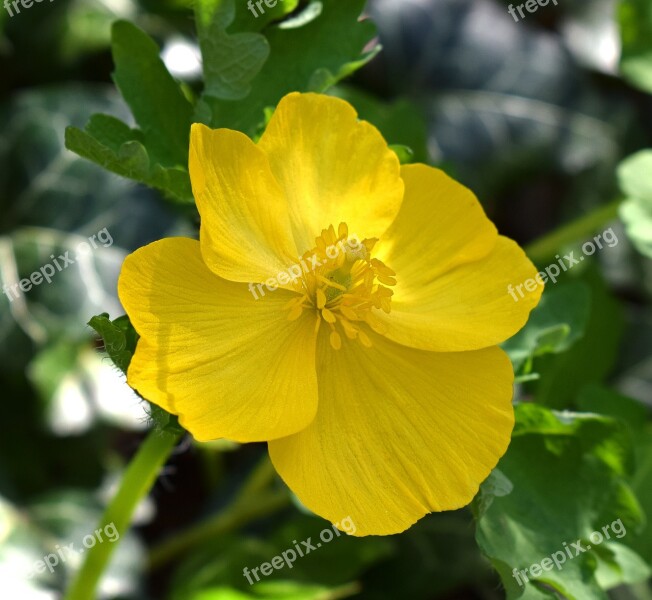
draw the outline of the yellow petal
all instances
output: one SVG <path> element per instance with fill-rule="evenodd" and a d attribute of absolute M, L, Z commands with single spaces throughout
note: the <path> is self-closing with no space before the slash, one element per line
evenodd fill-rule
<path fill-rule="evenodd" d="M 378 319 L 384 324 L 387 337 L 403 344 L 417 348 L 440 351 L 462 351 L 479 349 L 499 343 L 509 338 L 524 326 L 532 309 L 538 304 L 543 288 L 533 279 L 537 272 L 520 247 L 510 239 L 499 236 L 497 245 L 488 256 L 478 261 L 460 266 L 418 286 L 411 280 L 405 281 L 405 287 L 396 286 L 390 315 L 377 312 Z M 531 279 L 534 291 L 515 298 L 509 293 L 510 285 L 517 286 Z"/>
<path fill-rule="evenodd" d="M 357 529 L 355 535 L 385 535 L 401 532 L 429 512 L 457 509 L 468 504 L 507 448 L 514 420 L 511 402 L 513 378 L 512 366 L 506 355 L 497 347 L 462 353 L 434 353 L 400 346 L 368 330 L 373 346 L 365 349 L 348 341 L 336 352 L 330 347 L 328 336 L 320 335 L 318 348 L 319 407 L 314 421 L 300 433 L 268 443 L 273 464 L 286 483 L 309 509 L 334 523 L 350 516 Z"/>
<path fill-rule="evenodd" d="M 324 95 L 291 93 L 281 100 L 259 144 L 269 158 L 272 170 L 288 198 L 292 227 L 300 254 L 310 250 L 323 229 L 344 222 L 348 225 L 349 236 L 361 239 L 379 237 L 393 221 L 400 207 L 404 188 L 400 175 L 399 161 L 376 128 L 366 122 L 357 120 L 357 114 L 351 105 L 342 100 Z"/>
<path fill-rule="evenodd" d="M 191 131 L 189 167 L 193 191 L 202 220 L 200 237 L 202 254 L 207 265 L 213 272 L 229 280 L 244 282 L 264 282 L 296 262 L 298 254 L 291 231 L 287 201 L 271 171 L 267 157 L 245 134 L 227 129 L 212 130 L 202 124 L 194 124 Z"/>
<path fill-rule="evenodd" d="M 308 313 L 293 322 L 288 321 L 286 306 L 293 294 L 284 290 L 256 292 L 260 299 L 256 300 L 245 284 L 230 282 L 215 275 L 203 264 L 198 241 L 175 238 L 159 241 L 140 249 L 126 259 L 119 280 L 119 296 L 135 328 L 141 336 L 128 372 L 128 383 L 147 399 L 180 417 L 180 422 L 200 441 L 222 438 L 243 442 L 263 441 L 297 432 L 309 424 L 314 417 L 317 403 L 314 324 Z"/>
<path fill-rule="evenodd" d="M 397 273 L 390 314 L 377 313 L 378 319 L 385 324 L 387 337 L 402 344 L 426 350 L 445 351 L 475 350 L 500 343 L 518 331 L 525 323 L 531 310 L 538 303 L 543 287 L 539 284 L 534 291 L 515 301 L 509 290 L 509 285 L 515 286 L 535 277 L 537 270 L 516 243 L 498 234 L 476 198 L 469 190 L 440 171 L 424 165 L 410 165 L 402 169 L 406 187 L 405 199 L 398 217 L 377 248 L 380 259 Z"/>
<path fill-rule="evenodd" d="M 405 184 L 405 194 L 401 208 L 391 227 L 374 249 L 374 254 L 401 279 L 419 283 L 457 266 L 486 256 L 494 246 L 498 235 L 495 227 L 486 215 L 480 203 L 472 192 L 440 170 L 423 164 L 405 165 L 401 168 L 401 176 Z"/>

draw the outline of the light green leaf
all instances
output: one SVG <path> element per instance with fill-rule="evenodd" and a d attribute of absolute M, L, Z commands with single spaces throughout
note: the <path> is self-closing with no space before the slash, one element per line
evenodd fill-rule
<path fill-rule="evenodd" d="M 618 177 L 621 189 L 627 197 L 640 199 L 652 203 L 652 150 L 643 150 L 625 159 L 618 167 Z"/>
<path fill-rule="evenodd" d="M 621 543 L 612 541 L 605 545 L 597 546 L 595 553 L 598 563 L 595 575 L 600 587 L 604 589 L 610 589 L 622 584 L 632 584 L 644 581 L 652 574 L 652 570 L 638 554 L 627 546 Z"/>
<path fill-rule="evenodd" d="M 625 225 L 628 235 L 638 250 L 644 255 L 652 258 L 652 150 L 643 150 L 625 159 L 618 167 L 618 178 L 620 186 L 627 199 L 620 205 L 620 216 Z"/>

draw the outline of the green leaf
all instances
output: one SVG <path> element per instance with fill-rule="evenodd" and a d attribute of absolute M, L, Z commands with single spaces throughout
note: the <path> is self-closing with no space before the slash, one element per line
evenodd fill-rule
<path fill-rule="evenodd" d="M 144 143 L 144 138 L 141 132 L 136 129 L 132 129 L 127 125 L 118 119 L 110 115 L 96 114 L 91 117 L 86 127 L 86 132 L 105 146 L 118 153 L 124 144 L 134 141 Z"/>
<path fill-rule="evenodd" d="M 139 336 L 126 315 L 111 321 L 107 312 L 91 318 L 88 324 L 100 335 L 103 340 L 106 352 L 117 367 L 126 375 L 130 363 L 134 353 Z M 156 405 L 150 403 L 149 415 L 153 422 L 155 427 L 162 430 L 184 433 L 185 431 L 178 423 L 178 418 Z"/>
<path fill-rule="evenodd" d="M 94 114 L 83 131 L 73 126 L 66 129 L 66 148 L 114 173 L 160 190 L 171 199 L 185 203 L 192 203 L 193 199 L 187 167 L 190 129 L 192 121 L 193 108 L 159 57 L 159 48 L 149 36 L 129 23 L 121 21 L 114 24 L 112 31 L 112 45 L 115 64 L 114 80 L 128 104 L 141 130 L 133 129 L 112 115 Z"/>
<path fill-rule="evenodd" d="M 269 26 L 264 32 L 271 48 L 269 58 L 251 84 L 251 91 L 246 102 L 221 101 L 206 95 L 198 109 L 207 123 L 214 127 L 226 127 L 239 130 L 251 135 L 255 134 L 263 122 L 265 108 L 276 106 L 282 97 L 293 91 L 308 91 L 323 92 L 343 78 L 349 75 L 368 62 L 377 53 L 378 47 L 363 53 L 365 47 L 375 34 L 375 27 L 368 21 L 359 22 L 359 18 L 365 4 L 364 0 L 311 0 L 302 14 L 279 25 Z M 296 55 L 300 48 L 300 58 Z"/>
<path fill-rule="evenodd" d="M 618 178 L 621 189 L 627 198 L 620 207 L 620 216 L 624 223 L 629 237 L 637 248 L 643 255 L 652 258 L 652 150 L 643 150 L 625 159 L 618 167 Z"/>
<path fill-rule="evenodd" d="M 194 203 L 188 172 L 184 169 L 162 167 L 161 165 L 151 165 L 150 157 L 145 147 L 138 138 L 143 138 L 139 131 L 130 129 L 124 123 L 112 117 L 98 114 L 93 116 L 84 131 L 71 126 L 66 129 L 66 147 L 80 156 L 89 160 L 116 174 L 158 189 L 171 199 L 181 203 Z"/>
<path fill-rule="evenodd" d="M 397 155 L 401 164 L 408 164 L 414 162 L 414 152 L 409 146 L 397 144 L 394 144 L 389 146 L 392 151 Z"/>
<path fill-rule="evenodd" d="M 178 419 L 176 416 L 169 413 L 162 408 L 155 404 L 149 403 L 150 408 L 149 415 L 156 428 L 161 430 L 174 431 L 180 433 L 185 433 L 185 431 L 178 423 Z"/>
<path fill-rule="evenodd" d="M 147 151 L 154 164 L 159 164 L 165 167 L 185 167 L 187 163 L 190 127 L 192 122 L 193 108 L 159 57 L 159 49 L 156 43 L 145 33 L 127 21 L 118 21 L 112 27 L 112 47 L 115 69 L 113 76 L 115 82 L 129 106 L 143 134 Z"/>
<path fill-rule="evenodd" d="M 261 34 L 249 32 L 230 35 L 225 31 L 235 20 L 235 0 L 203 0 L 195 4 L 195 13 L 201 51 L 203 58 L 204 80 L 204 96 L 227 100 L 238 100 L 246 97 L 251 90 L 251 82 L 259 72 L 269 55 L 269 45 L 267 39 Z"/>
<path fill-rule="evenodd" d="M 147 179 L 149 168 L 149 158 L 143 144 L 136 138 L 141 137 L 139 132 L 129 129 L 124 123 L 110 116 L 100 114 L 92 116 L 84 132 L 72 126 L 66 129 L 66 147 L 80 155 L 121 176 L 141 181 Z"/>
<path fill-rule="evenodd" d="M 618 17 L 621 31 L 622 49 L 620 64 L 621 73 L 631 84 L 652 94 L 652 4 L 647 0 L 621 0 L 618 10 Z"/>
<path fill-rule="evenodd" d="M 516 372 L 527 362 L 531 362 L 535 357 L 551 353 L 556 354 L 564 352 L 583 336 L 589 319 L 591 295 L 588 286 L 580 282 L 547 287 L 538 306 L 533 310 L 525 327 L 502 345 L 512 361 Z"/>
<path fill-rule="evenodd" d="M 579 392 L 586 384 L 602 382 L 610 374 L 619 351 L 623 327 L 623 318 L 621 306 L 612 296 L 597 268 L 592 266 L 582 273 L 581 281 L 589 285 L 591 292 L 590 315 L 583 335 L 565 352 L 558 354 L 547 354 L 537 358 L 536 369 L 541 375 L 540 379 L 532 385 L 537 402 L 553 408 L 565 408 L 573 406 Z"/>
<path fill-rule="evenodd" d="M 599 413 L 610 417 L 619 419 L 628 424 L 633 429 L 637 430 L 643 427 L 646 421 L 648 414 L 645 406 L 629 397 L 619 393 L 613 390 L 600 385 L 591 384 L 584 387 L 581 391 L 578 397 L 577 404 L 581 410 Z"/>
<path fill-rule="evenodd" d="M 120 317 L 112 322 L 106 312 L 102 314 L 92 317 L 88 324 L 103 338 L 106 352 L 119 369 L 126 374 L 129 365 L 134 352 L 138 338 L 139 337 L 130 322 L 127 316 Z"/>
<path fill-rule="evenodd" d="M 171 199 L 185 203 L 193 203 L 193 198 L 187 169 L 190 127 L 192 122 L 193 108 L 159 57 L 159 48 L 149 36 L 128 22 L 117 21 L 112 28 L 112 46 L 115 65 L 114 79 L 141 129 L 133 129 L 115 117 L 101 114 L 94 115 L 83 131 L 73 126 L 66 129 L 66 148 L 112 172 L 160 190 Z"/>
<path fill-rule="evenodd" d="M 596 546 L 595 555 L 598 563 L 595 575 L 597 581 L 602 589 L 610 589 L 622 584 L 635 584 L 646 580 L 651 575 L 652 571 L 643 558 L 628 546 L 611 540 L 608 545 Z"/>
<path fill-rule="evenodd" d="M 512 492 L 514 487 L 512 482 L 497 468 L 492 471 L 487 479 L 481 484 L 479 493 L 474 500 L 474 510 L 477 517 L 479 518 L 483 516 L 491 505 L 495 498 L 505 496 Z"/>
<path fill-rule="evenodd" d="M 629 397 L 607 388 L 591 384 L 583 389 L 578 400 L 578 405 L 584 410 L 590 410 L 604 414 L 620 420 L 627 425 L 634 449 L 634 469 L 632 479 L 632 489 L 648 514 L 648 521 L 638 537 L 628 540 L 629 544 L 650 564 L 652 564 L 652 524 L 649 518 L 652 513 L 652 424 L 649 420 L 649 411 L 643 404 Z"/>
<path fill-rule="evenodd" d="M 642 530 L 639 537 L 633 540 L 631 546 L 647 560 L 648 564 L 652 564 L 652 517 L 652 482 L 652 424 L 648 421 L 645 426 L 635 438 L 636 442 L 636 469 L 633 476 L 632 487 L 648 514 L 648 521 L 644 530 Z"/>
<path fill-rule="evenodd" d="M 566 598 L 607 598 L 604 587 L 647 576 L 640 559 L 631 551 L 622 552 L 619 546 L 627 541 L 643 523 L 643 514 L 625 479 L 627 472 L 628 439 L 617 422 L 599 415 L 555 412 L 533 404 L 516 406 L 517 428 L 507 453 L 499 463 L 500 471 L 514 484 L 511 493 L 495 497 L 483 515 L 478 515 L 476 536 L 479 546 L 492 562 L 503 580 L 509 598 L 554 598 L 550 587 Z M 557 553 L 559 568 L 550 560 L 538 576 L 520 577 L 520 586 L 512 569 L 527 569 L 553 555 Z M 611 578 L 606 578 L 597 568 L 607 556 L 609 561 Z M 604 538 L 601 542 L 591 536 L 595 530 Z M 585 552 L 571 545 L 579 541 Z M 566 547 L 573 555 L 566 555 Z"/>

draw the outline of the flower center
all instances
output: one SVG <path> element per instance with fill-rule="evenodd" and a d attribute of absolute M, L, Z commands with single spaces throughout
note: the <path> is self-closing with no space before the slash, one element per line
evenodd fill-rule
<path fill-rule="evenodd" d="M 374 309 L 390 314 L 393 291 L 388 287 L 396 285 L 395 272 L 379 260 L 370 256 L 378 238 L 360 240 L 356 235 L 349 236 L 348 226 L 341 222 L 336 233 L 332 224 L 315 239 L 316 246 L 301 257 L 300 262 L 302 276 L 294 280 L 293 287 L 301 295 L 288 302 L 287 307 L 290 311 L 288 317 L 291 321 L 299 318 L 304 309 L 313 309 L 317 312 L 316 331 L 325 322 L 330 329 L 330 343 L 335 350 L 340 349 L 342 344 L 342 333 L 351 340 L 357 339 L 363 346 L 370 347 L 372 342 L 359 325 L 364 321 L 375 331 L 382 333 L 382 324 L 373 313 Z"/>

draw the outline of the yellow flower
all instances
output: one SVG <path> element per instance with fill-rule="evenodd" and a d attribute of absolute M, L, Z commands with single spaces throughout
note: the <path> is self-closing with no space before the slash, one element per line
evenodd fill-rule
<path fill-rule="evenodd" d="M 180 423 L 201 441 L 224 438 L 241 442 L 267 441 L 271 459 L 278 473 L 308 508 L 333 522 L 350 516 L 359 535 L 400 533 L 428 512 L 455 509 L 468 504 L 508 446 L 513 425 L 511 364 L 497 344 L 520 330 L 541 295 L 541 287 L 516 302 L 507 292 L 507 286 L 533 277 L 536 270 L 516 243 L 499 235 L 472 193 L 439 170 L 420 164 L 402 166 L 376 128 L 359 119 L 349 103 L 322 95 L 293 93 L 283 98 L 258 144 L 236 131 L 192 126 L 189 171 L 201 218 L 200 242 L 183 238 L 163 239 L 138 250 L 126 259 L 119 282 L 119 296 L 140 338 L 128 372 L 128 383 L 150 401 L 179 416 Z"/>

